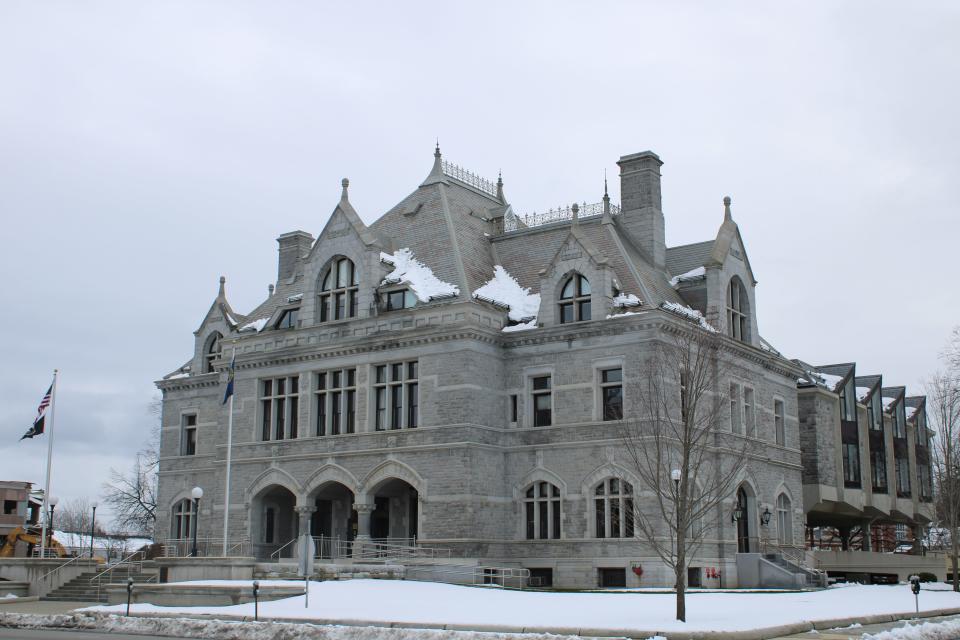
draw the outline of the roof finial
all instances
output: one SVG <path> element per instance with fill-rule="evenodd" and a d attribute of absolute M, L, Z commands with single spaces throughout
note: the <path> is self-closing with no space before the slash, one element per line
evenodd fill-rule
<path fill-rule="evenodd" d="M 219 279 L 219 286 L 218 297 L 224 297 L 225 293 L 225 281 L 226 281 L 225 277 L 221 275 Z"/>
<path fill-rule="evenodd" d="M 572 219 L 572 225 L 579 225 L 579 205 L 575 202 L 571 205 Z"/>
<path fill-rule="evenodd" d="M 503 190 L 502 170 L 498 170 L 497 191 L 497 198 L 501 203 L 506 204 L 506 202 Z"/>
<path fill-rule="evenodd" d="M 274 293 L 275 288 L 273 284 L 268 284 L 268 295 L 272 297 Z"/>
<path fill-rule="evenodd" d="M 439 144 L 439 140 L 437 137 L 434 157 L 436 158 L 440 158 L 441 154 Z"/>
<path fill-rule="evenodd" d="M 723 198 L 724 210 L 724 216 L 725 220 L 732 220 L 731 205 L 731 199 L 728 195 Z"/>
<path fill-rule="evenodd" d="M 341 182 L 342 187 L 342 191 L 341 200 L 346 201 L 348 200 L 348 196 L 349 178 L 343 178 Z"/>
<path fill-rule="evenodd" d="M 603 204 L 603 215 L 605 218 L 610 216 L 610 200 L 608 192 L 607 176 L 605 168 L 604 173 L 604 192 L 602 200 Z"/>

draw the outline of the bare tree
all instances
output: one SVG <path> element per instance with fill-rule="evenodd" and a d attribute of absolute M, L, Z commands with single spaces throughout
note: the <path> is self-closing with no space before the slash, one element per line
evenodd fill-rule
<path fill-rule="evenodd" d="M 92 521 L 92 502 L 85 498 L 72 498 L 57 506 L 55 521 L 58 530 L 85 535 L 90 535 Z M 98 520 L 96 524 L 100 533 L 104 532 Z"/>
<path fill-rule="evenodd" d="M 960 540 L 957 533 L 960 528 L 960 370 L 935 373 L 926 383 L 928 416 L 935 435 L 933 442 L 933 464 L 936 487 L 936 509 L 942 527 L 949 531 L 948 539 L 952 566 L 954 591 L 960 591 L 960 577 L 958 573 L 958 556 L 960 552 Z"/>
<path fill-rule="evenodd" d="M 156 518 L 157 496 L 157 484 L 159 465 L 160 439 L 160 401 L 158 397 L 150 404 L 150 411 L 156 418 L 148 442 L 136 455 L 133 463 L 127 471 L 121 471 L 111 468 L 110 480 L 103 485 L 103 500 L 113 510 L 115 526 L 119 528 L 145 534 L 152 537 Z"/>
<path fill-rule="evenodd" d="M 727 376 L 721 336 L 708 327 L 692 325 L 688 327 L 666 328 L 664 340 L 656 344 L 641 370 L 641 382 L 634 390 L 639 409 L 639 418 L 626 424 L 623 441 L 634 471 L 653 497 L 653 508 L 635 508 L 635 535 L 648 545 L 674 574 L 676 593 L 676 618 L 685 621 L 685 597 L 688 563 L 713 527 L 717 508 L 733 494 L 735 481 L 745 461 L 746 447 L 718 431 L 726 398 L 723 389 Z"/>

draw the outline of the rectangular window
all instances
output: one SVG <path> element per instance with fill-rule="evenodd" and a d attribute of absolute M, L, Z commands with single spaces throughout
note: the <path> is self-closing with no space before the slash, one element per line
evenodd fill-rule
<path fill-rule="evenodd" d="M 603 370 L 601 374 L 602 418 L 605 421 L 616 420 L 623 420 L 623 403 L 622 372 L 621 368 Z"/>
<path fill-rule="evenodd" d="M 552 406 L 551 375 L 533 377 L 532 382 L 533 426 L 550 426 L 552 419 Z"/>
<path fill-rule="evenodd" d="M 347 369 L 339 369 L 317 373 L 315 377 L 316 385 L 314 392 L 315 414 L 317 418 L 316 425 L 316 436 L 348 434 L 355 432 L 356 427 L 355 423 L 356 371 L 355 367 Z"/>
<path fill-rule="evenodd" d="M 385 309 L 389 311 L 407 308 L 411 308 L 415 306 L 415 296 L 409 291 L 405 289 L 403 290 L 387 292 L 386 297 Z"/>
<path fill-rule="evenodd" d="M 902 399 L 897 406 L 895 416 L 895 431 L 894 436 L 897 438 L 906 439 L 906 435 L 905 412 Z"/>
<path fill-rule="evenodd" d="M 931 497 L 930 477 L 930 471 L 929 466 L 922 464 L 917 464 L 918 483 L 920 490 L 920 497 L 924 499 Z"/>
<path fill-rule="evenodd" d="M 510 394 L 510 421 L 515 424 L 518 420 L 518 398 L 516 394 Z"/>
<path fill-rule="evenodd" d="M 296 438 L 298 434 L 299 416 L 299 376 L 294 376 L 261 380 L 260 397 L 262 415 L 261 432 L 261 438 L 266 441 L 271 440 L 282 440 L 288 438 Z"/>
<path fill-rule="evenodd" d="M 876 390 L 872 395 L 870 400 L 871 412 L 873 417 L 871 423 L 871 428 L 877 431 L 883 432 L 883 413 L 881 403 L 881 394 L 879 390 Z"/>
<path fill-rule="evenodd" d="M 883 450 L 871 451 L 872 488 L 874 492 L 882 493 L 886 493 L 887 489 L 887 481 L 885 459 L 885 455 Z"/>
<path fill-rule="evenodd" d="M 195 455 L 197 442 L 197 416 L 193 414 L 182 416 L 182 436 L 181 455 Z"/>
<path fill-rule="evenodd" d="M 299 308 L 293 308 L 283 312 L 275 326 L 278 329 L 287 329 L 294 328 L 298 325 Z"/>
<path fill-rule="evenodd" d="M 419 424 L 419 361 L 408 361 L 374 366 L 373 401 L 375 430 L 393 430 L 405 428 L 416 428 Z"/>
<path fill-rule="evenodd" d="M 750 437 L 756 437 L 756 421 L 754 399 L 754 389 L 747 387 L 743 387 L 743 409 L 746 435 Z"/>
<path fill-rule="evenodd" d="M 860 487 L 861 483 L 859 461 L 859 448 L 857 444 L 845 443 L 843 446 L 843 466 L 845 486 L 850 487 Z"/>
<path fill-rule="evenodd" d="M 776 444 L 783 446 L 785 443 L 785 425 L 784 404 L 782 400 L 774 400 L 774 423 Z"/>
<path fill-rule="evenodd" d="M 18 502 L 15 500 L 11 500 L 5 499 L 3 507 L 3 515 L 16 515 L 17 511 Z"/>
<path fill-rule="evenodd" d="M 740 404 L 740 386 L 735 383 L 731 383 L 730 388 L 730 395 L 729 399 L 730 405 L 730 417 L 732 434 L 742 434 L 742 412 Z"/>
<path fill-rule="evenodd" d="M 897 482 L 897 493 L 898 497 L 910 498 L 911 492 L 909 470 L 909 461 L 905 458 L 895 458 Z"/>

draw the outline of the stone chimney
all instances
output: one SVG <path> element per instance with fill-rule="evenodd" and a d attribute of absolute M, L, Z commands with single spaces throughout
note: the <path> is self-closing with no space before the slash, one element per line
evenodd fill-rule
<path fill-rule="evenodd" d="M 306 256 L 312 246 L 314 239 L 312 235 L 303 231 L 294 231 L 280 235 L 277 240 L 279 247 L 278 282 L 289 278 L 294 274 L 295 264 L 301 258 Z"/>
<path fill-rule="evenodd" d="M 617 163 L 620 167 L 621 189 L 621 211 L 619 222 L 634 242 L 648 254 L 657 268 L 665 269 L 665 226 L 661 200 L 661 179 L 660 168 L 663 163 L 657 155 L 651 151 L 644 151 L 638 153 L 622 156 Z"/>

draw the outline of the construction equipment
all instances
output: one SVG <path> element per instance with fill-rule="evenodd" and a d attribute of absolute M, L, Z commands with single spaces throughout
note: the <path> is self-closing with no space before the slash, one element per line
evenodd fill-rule
<path fill-rule="evenodd" d="M 27 557 L 30 557 L 34 548 L 40 546 L 41 536 L 41 528 L 37 526 L 35 527 L 17 527 L 8 535 L 2 547 L 0 547 L 0 558 L 10 558 L 15 557 L 17 542 L 24 542 L 28 545 Z M 47 549 L 55 554 L 59 557 L 66 557 L 69 555 L 66 549 L 52 536 L 52 532 L 48 533 Z"/>

